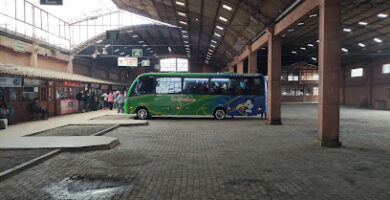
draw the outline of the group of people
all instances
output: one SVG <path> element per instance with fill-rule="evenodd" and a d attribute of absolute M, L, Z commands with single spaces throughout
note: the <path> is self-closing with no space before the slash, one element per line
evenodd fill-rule
<path fill-rule="evenodd" d="M 125 100 L 125 93 L 121 91 L 116 91 L 115 93 L 111 91 L 107 94 L 108 93 L 101 93 L 97 95 L 94 93 L 89 94 L 89 91 L 80 91 L 76 96 L 77 101 L 78 99 L 78 112 L 82 112 L 83 105 L 85 105 L 85 112 L 87 112 L 90 110 L 96 110 L 100 109 L 109 108 L 111 111 L 114 107 L 118 109 L 118 113 L 122 113 L 124 112 L 124 108 L 123 108 Z"/>

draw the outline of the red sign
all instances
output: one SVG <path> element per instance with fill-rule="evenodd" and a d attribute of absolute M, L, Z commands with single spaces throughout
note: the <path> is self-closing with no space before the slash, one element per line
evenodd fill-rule
<path fill-rule="evenodd" d="M 63 86 L 66 87 L 79 87 L 80 86 L 79 82 L 69 81 L 63 81 Z"/>
<path fill-rule="evenodd" d="M 75 99 L 64 99 L 60 101 L 60 114 L 67 114 L 74 113 L 78 112 L 78 101 Z"/>

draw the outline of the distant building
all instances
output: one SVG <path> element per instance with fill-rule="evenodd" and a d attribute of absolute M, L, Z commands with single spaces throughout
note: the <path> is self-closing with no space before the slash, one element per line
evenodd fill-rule
<path fill-rule="evenodd" d="M 317 66 L 305 63 L 296 63 L 291 65 L 282 67 L 281 86 L 281 102 L 318 102 L 318 94 L 319 88 L 318 90 L 319 79 L 318 68 Z"/>

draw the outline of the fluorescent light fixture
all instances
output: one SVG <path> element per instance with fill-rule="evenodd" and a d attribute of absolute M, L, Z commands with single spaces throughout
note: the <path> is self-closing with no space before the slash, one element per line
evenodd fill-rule
<path fill-rule="evenodd" d="M 142 46 L 142 47 L 146 47 L 149 46 L 145 44 L 143 45 Z"/>
<path fill-rule="evenodd" d="M 172 52 L 172 51 L 171 47 L 168 47 L 168 51 L 171 52 Z"/>
<path fill-rule="evenodd" d="M 137 35 L 133 35 L 132 38 L 137 38 L 139 36 Z"/>
<path fill-rule="evenodd" d="M 224 21 L 222 22 L 226 22 L 229 21 L 225 18 L 221 16 L 219 16 L 219 20 Z"/>
<path fill-rule="evenodd" d="M 182 30 L 182 33 L 189 33 L 185 30 Z"/>
<path fill-rule="evenodd" d="M 185 3 L 184 2 L 176 1 L 176 4 L 181 6 L 185 6 Z"/>
<path fill-rule="evenodd" d="M 118 52 L 120 50 L 118 49 L 117 49 L 113 52 Z"/>
<path fill-rule="evenodd" d="M 317 43 L 319 43 L 319 40 L 316 40 Z"/>
<path fill-rule="evenodd" d="M 187 44 L 190 42 L 184 40 L 183 42 Z"/>
<path fill-rule="evenodd" d="M 209 45 L 214 48 L 216 47 L 216 46 L 212 44 Z"/>
<path fill-rule="evenodd" d="M 140 40 L 142 41 L 137 42 L 141 44 L 142 43 L 144 43 L 144 41 Z"/>
<path fill-rule="evenodd" d="M 208 49 L 209 52 L 213 52 L 213 50 L 212 49 Z"/>
<path fill-rule="evenodd" d="M 121 52 L 120 55 L 124 55 L 125 53 L 126 52 Z"/>
<path fill-rule="evenodd" d="M 150 46 L 149 48 L 145 49 L 149 51 L 150 50 L 151 50 Z"/>
<path fill-rule="evenodd" d="M 95 43 L 100 43 L 104 40 L 100 40 Z"/>
<path fill-rule="evenodd" d="M 222 31 L 225 29 L 221 26 L 217 25 L 216 28 Z"/>
<path fill-rule="evenodd" d="M 306 48 L 304 47 L 300 47 L 301 50 L 306 50 Z"/>
<path fill-rule="evenodd" d="M 220 37 L 221 37 L 221 35 L 217 33 L 214 33 L 215 36 Z"/>
<path fill-rule="evenodd" d="M 188 48 L 184 48 L 189 51 L 191 49 L 187 47 Z"/>
<path fill-rule="evenodd" d="M 345 48 L 342 48 L 341 50 L 346 53 L 350 51 L 349 50 Z"/>
<path fill-rule="evenodd" d="M 188 38 L 190 36 L 186 35 L 181 36 L 184 38 Z"/>
<path fill-rule="evenodd" d="M 294 31 L 294 29 L 288 29 L 288 32 L 290 32 Z"/>
<path fill-rule="evenodd" d="M 314 45 L 310 43 L 307 45 L 310 47 L 314 47 Z"/>
<path fill-rule="evenodd" d="M 184 24 L 182 25 L 187 25 L 187 22 L 180 20 L 179 23 Z"/>
<path fill-rule="evenodd" d="M 351 32 L 353 30 L 349 28 L 344 28 L 343 31 L 346 32 Z"/>
<path fill-rule="evenodd" d="M 361 22 L 358 23 L 359 25 L 366 26 L 369 24 L 366 22 L 361 21 Z"/>
<path fill-rule="evenodd" d="M 148 52 L 152 53 L 155 51 L 152 50 Z"/>
<path fill-rule="evenodd" d="M 177 14 L 181 16 L 186 17 L 186 13 L 185 13 L 178 11 Z"/>
<path fill-rule="evenodd" d="M 297 54 L 297 52 L 295 51 L 291 51 L 292 54 Z"/>
<path fill-rule="evenodd" d="M 311 57 L 312 60 L 317 61 L 317 58 L 315 57 Z"/>
<path fill-rule="evenodd" d="M 313 14 L 309 16 L 310 18 L 317 17 L 317 14 Z"/>
<path fill-rule="evenodd" d="M 388 14 L 383 13 L 379 13 L 377 16 L 377 17 L 382 18 L 387 18 L 388 16 Z"/>
<path fill-rule="evenodd" d="M 304 22 L 301 22 L 296 25 L 300 26 L 304 25 Z"/>
<path fill-rule="evenodd" d="M 233 8 L 227 5 L 223 4 L 223 6 L 222 7 L 227 10 L 231 11 L 232 9 Z"/>
<path fill-rule="evenodd" d="M 106 46 L 105 44 L 105 48 L 109 47 L 110 45 L 111 44 L 107 44 Z"/>
<path fill-rule="evenodd" d="M 366 45 L 362 43 L 359 43 L 357 44 L 361 47 L 366 47 Z"/>
<path fill-rule="evenodd" d="M 374 38 L 373 40 L 378 43 L 382 43 L 382 40 L 378 38 Z"/>
<path fill-rule="evenodd" d="M 190 47 L 190 46 L 191 45 L 187 44 L 183 46 Z"/>
<path fill-rule="evenodd" d="M 216 44 L 217 42 L 218 41 L 212 40 L 211 41 L 211 42 Z"/>

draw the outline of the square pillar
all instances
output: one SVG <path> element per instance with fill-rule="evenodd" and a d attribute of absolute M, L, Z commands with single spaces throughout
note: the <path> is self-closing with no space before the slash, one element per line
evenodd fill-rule
<path fill-rule="evenodd" d="M 282 124 L 281 119 L 281 40 L 280 36 L 275 36 L 273 31 L 273 27 L 269 27 L 271 28 L 267 28 L 268 42 L 268 81 L 267 112 L 268 119 L 267 123 L 271 125 L 278 125 Z"/>
<path fill-rule="evenodd" d="M 341 66 L 341 0 L 319 0 L 319 21 L 319 82 L 319 92 L 318 115 L 318 139 L 317 143 L 326 147 L 337 147 L 341 146 L 339 139 L 339 111 L 340 107 L 339 98 L 339 85 Z"/>
<path fill-rule="evenodd" d="M 248 73 L 257 73 L 257 50 L 256 52 L 252 52 L 249 54 L 248 61 Z"/>
<path fill-rule="evenodd" d="M 33 43 L 30 57 L 30 66 L 36 68 L 38 67 L 38 52 L 39 48 L 38 45 L 34 44 Z"/>
<path fill-rule="evenodd" d="M 73 63 L 74 57 L 72 54 L 69 58 L 67 66 L 67 72 L 69 73 L 73 73 Z"/>
<path fill-rule="evenodd" d="M 244 61 L 238 61 L 237 66 L 237 73 L 241 74 L 244 73 Z"/>

